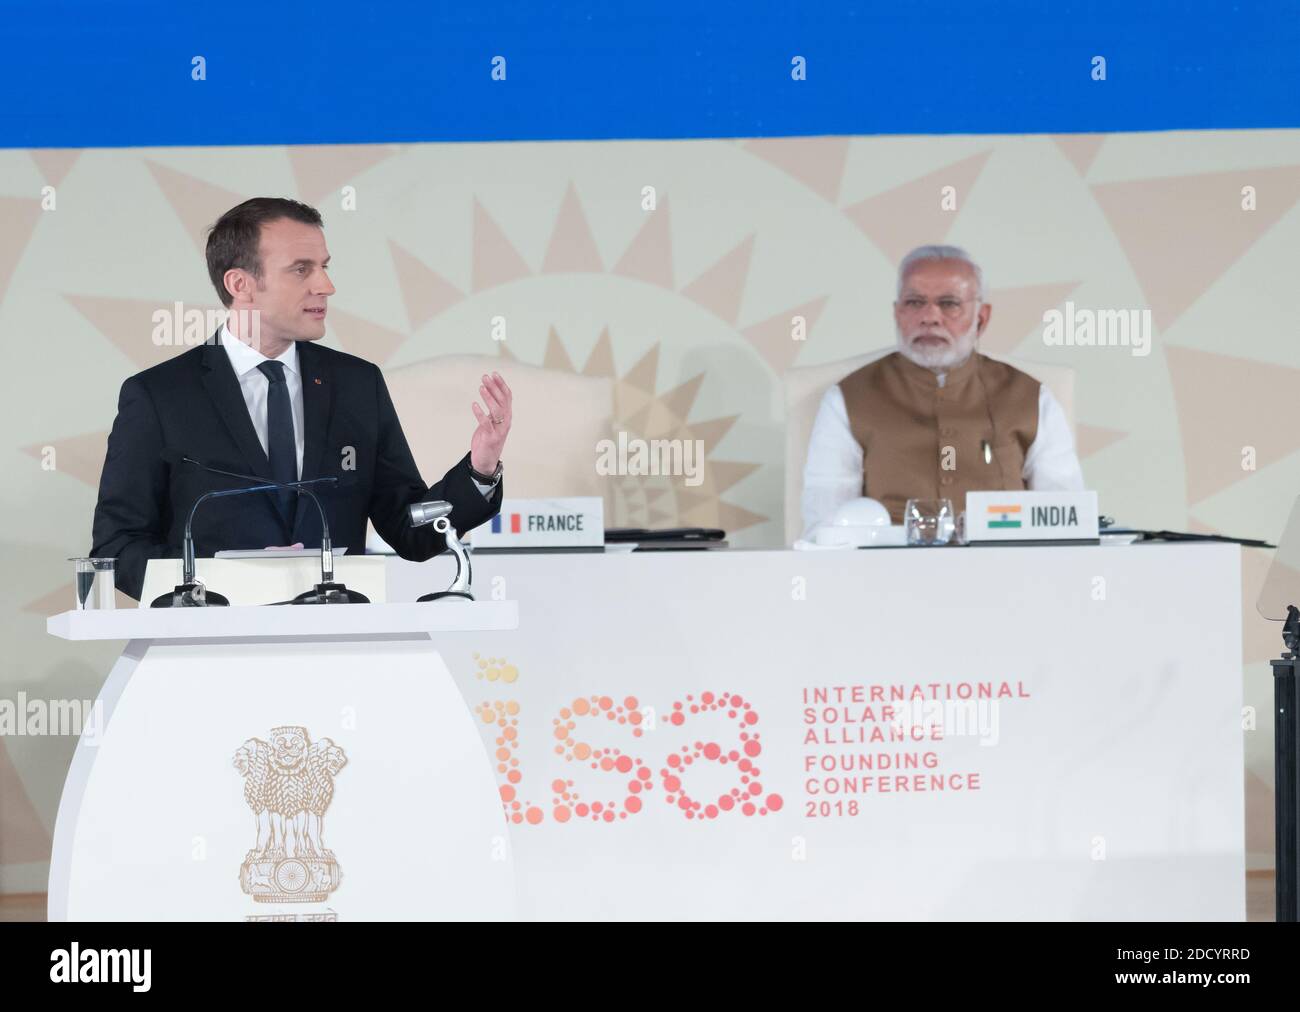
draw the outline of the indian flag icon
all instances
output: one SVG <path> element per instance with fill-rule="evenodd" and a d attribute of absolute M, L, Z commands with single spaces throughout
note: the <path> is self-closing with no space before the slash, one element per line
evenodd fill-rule
<path fill-rule="evenodd" d="M 1020 528 L 1022 524 L 1020 519 L 1021 505 L 991 505 L 987 507 L 988 527 L 992 529 Z"/>

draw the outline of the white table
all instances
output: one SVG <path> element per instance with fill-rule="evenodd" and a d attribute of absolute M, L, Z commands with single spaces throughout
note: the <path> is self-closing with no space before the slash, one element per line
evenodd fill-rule
<path fill-rule="evenodd" d="M 1239 549 L 1202 545 L 908 549 L 831 553 L 781 551 L 481 556 L 473 563 L 478 607 L 519 605 L 526 623 L 516 632 L 490 622 L 463 632 L 435 632 L 436 646 L 368 639 L 222 646 L 177 643 L 166 648 L 177 667 L 132 676 L 99 750 L 120 747 L 119 775 L 102 785 L 95 820 L 83 804 L 77 836 L 94 829 L 72 877 L 98 905 L 80 908 L 52 885 L 51 914 L 228 918 L 293 911 L 243 892 L 257 828 L 231 758 L 245 740 L 281 725 L 302 725 L 346 751 L 326 829 L 344 876 L 323 907 L 343 918 L 455 916 L 549 918 L 1243 919 L 1244 911 Z M 419 565 L 387 561 L 387 600 L 404 602 L 450 581 L 450 558 Z M 408 609 L 403 604 L 294 609 L 361 624 L 364 609 Z M 332 669 L 286 678 L 272 647 Z M 916 710 L 889 703 L 892 687 L 922 687 Z M 61 807 L 53 867 L 63 868 L 68 836 Z M 945 701 L 970 687 L 988 686 L 993 698 Z M 307 621 L 268 607 L 263 622 Z M 442 764 L 444 738 L 454 738 L 455 768 Z M 220 625 L 231 616 L 158 619 Z M 125 875 L 131 889 L 96 881 Z"/>
<path fill-rule="evenodd" d="M 442 654 L 471 706 L 517 703 L 515 800 L 540 819 L 510 824 L 522 917 L 670 917 L 1234 919 L 1244 918 L 1243 768 L 1239 548 L 1198 545 L 898 549 L 832 553 L 745 551 L 651 554 L 478 556 L 474 565 L 476 591 L 519 601 L 528 622 L 510 638 L 486 632 Z M 1013 695 L 952 718 L 996 719 L 996 730 L 909 745 L 824 743 L 890 724 L 879 710 L 866 720 L 861 703 L 809 704 L 814 690 L 918 683 L 951 686 L 1007 682 Z M 706 812 L 724 793 L 749 788 L 737 766 L 695 757 L 696 744 L 717 744 L 724 754 L 742 747 L 740 722 L 722 713 L 691 714 L 704 693 L 736 693 L 758 714 L 760 799 L 779 794 L 782 808 Z M 846 780 L 880 771 L 817 772 L 819 764 L 859 756 L 909 756 L 939 762 L 933 773 L 964 777 L 940 791 L 849 792 Z M 629 791 L 632 775 L 594 768 L 554 735 L 557 720 L 574 721 L 573 743 L 613 749 L 650 771 L 651 790 Z M 406 600 L 450 578 L 444 559 L 420 566 L 393 560 L 388 577 L 389 600 Z M 573 715 L 574 700 L 594 697 L 654 710 L 655 729 L 635 737 L 627 723 Z M 699 812 L 667 804 L 664 771 L 677 778 Z M 491 677 L 477 663 L 502 657 L 514 681 Z M 686 746 L 693 761 L 682 775 L 665 761 Z M 480 722 L 485 744 L 493 747 L 501 728 Z M 602 813 L 576 814 L 576 803 L 602 802 Z M 682 726 L 666 721 L 679 701 L 686 707 Z"/>

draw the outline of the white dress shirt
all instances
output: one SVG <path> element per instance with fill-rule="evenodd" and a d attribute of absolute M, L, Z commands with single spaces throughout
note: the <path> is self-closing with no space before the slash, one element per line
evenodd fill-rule
<path fill-rule="evenodd" d="M 871 494 L 870 489 L 863 491 L 864 473 L 863 449 L 851 432 L 846 404 L 840 386 L 836 382 L 823 396 L 813 427 L 803 476 L 802 509 L 805 535 L 820 524 L 829 522 L 841 504 L 851 499 Z M 1045 384 L 1040 384 L 1037 434 L 1026 455 L 1022 475 L 1029 489 L 1037 491 L 1079 491 L 1084 489 L 1083 477 L 1068 420 L 1062 408 Z M 938 386 L 942 386 L 945 376 L 940 374 Z"/>
<path fill-rule="evenodd" d="M 297 468 L 297 474 L 301 479 L 305 445 L 305 432 L 302 378 L 299 365 L 297 342 L 292 342 L 286 351 L 273 360 L 236 338 L 224 324 L 219 337 L 236 375 L 255 430 L 262 447 L 269 457 L 267 404 L 270 382 L 257 366 L 266 361 L 279 361 L 283 363 L 286 384 L 290 398 L 294 428 Z M 484 497 L 491 498 L 497 483 L 484 484 L 472 479 Z"/>
<path fill-rule="evenodd" d="M 285 380 L 290 399 L 294 427 L 297 473 L 301 479 L 305 444 L 305 433 L 302 383 L 296 342 L 291 342 L 287 350 L 275 359 L 271 359 L 232 335 L 224 324 L 219 337 L 236 375 L 255 430 L 264 452 L 269 456 L 267 404 L 270 382 L 258 367 L 262 362 L 275 361 L 283 362 Z"/>

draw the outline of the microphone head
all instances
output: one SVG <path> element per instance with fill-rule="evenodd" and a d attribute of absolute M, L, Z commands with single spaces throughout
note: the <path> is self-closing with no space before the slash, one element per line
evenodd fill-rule
<path fill-rule="evenodd" d="M 212 470 L 210 466 L 174 448 L 164 448 L 160 453 L 160 458 L 169 465 L 173 467 L 184 464 L 198 467 L 205 470 Z"/>
<path fill-rule="evenodd" d="M 449 515 L 452 510 L 450 502 L 439 500 L 438 501 L 424 502 L 412 504 L 409 508 L 410 520 L 413 527 L 425 526 L 441 518 Z"/>
<path fill-rule="evenodd" d="M 340 489 L 349 489 L 357 486 L 360 482 L 356 476 L 344 476 L 328 475 L 310 479 L 302 479 L 306 484 L 308 490 L 319 492 Z"/>

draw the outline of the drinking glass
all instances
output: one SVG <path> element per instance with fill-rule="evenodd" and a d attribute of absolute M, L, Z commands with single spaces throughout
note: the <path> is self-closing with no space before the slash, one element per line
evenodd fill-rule
<path fill-rule="evenodd" d="M 947 499 L 908 499 L 904 516 L 907 544 L 911 546 L 934 546 L 947 545 L 952 539 L 955 526 L 955 516 L 952 501 Z"/>

